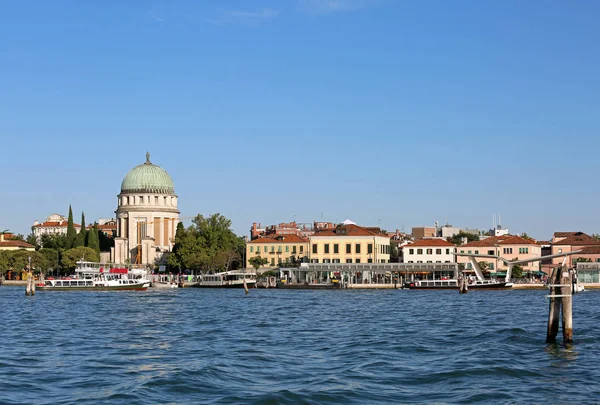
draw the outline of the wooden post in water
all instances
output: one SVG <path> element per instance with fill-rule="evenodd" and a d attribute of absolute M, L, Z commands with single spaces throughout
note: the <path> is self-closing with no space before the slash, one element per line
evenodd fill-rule
<path fill-rule="evenodd" d="M 243 282 L 243 286 L 246 294 L 250 293 L 249 292 L 245 278 L 244 276 Z"/>
<path fill-rule="evenodd" d="M 561 290 L 562 308 L 562 317 L 563 339 L 563 343 L 573 343 L 572 305 L 573 285 L 572 279 L 573 273 L 572 271 L 568 271 L 566 267 L 563 267 L 562 271 L 560 284 L 562 284 Z"/>
<path fill-rule="evenodd" d="M 555 343 L 559 327 L 559 319 L 561 303 L 560 297 L 554 297 L 559 294 L 561 290 L 559 287 L 551 287 L 550 290 L 549 312 L 547 330 L 547 334 L 546 343 Z M 554 268 L 549 278 L 549 284 L 554 285 L 558 283 L 560 279 L 560 268 Z"/>
<path fill-rule="evenodd" d="M 31 292 L 31 279 L 30 274 L 29 272 L 25 273 L 27 274 L 26 293 L 26 296 L 29 296 Z"/>
<path fill-rule="evenodd" d="M 33 272 L 30 273 L 31 281 L 31 295 L 35 295 L 35 279 L 33 273 Z"/>

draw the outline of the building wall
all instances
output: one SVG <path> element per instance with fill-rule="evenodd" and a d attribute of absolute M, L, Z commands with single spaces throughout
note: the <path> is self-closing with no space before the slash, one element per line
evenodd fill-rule
<path fill-rule="evenodd" d="M 412 235 L 415 239 L 419 240 L 420 239 L 434 237 L 436 236 L 436 228 L 434 227 L 415 227 L 417 228 L 412 228 Z"/>
<path fill-rule="evenodd" d="M 456 248 L 458 253 L 491 254 L 499 256 L 507 260 L 523 260 L 541 257 L 541 246 L 537 245 L 524 245 L 507 245 L 480 247 L 469 247 L 459 246 Z M 506 270 L 507 266 L 500 260 L 483 258 L 479 258 L 477 262 L 486 262 L 493 266 L 488 270 Z M 524 270 L 531 271 L 540 271 L 540 262 L 536 261 L 522 266 Z M 456 262 L 465 264 L 466 268 L 470 268 L 469 258 L 464 256 L 457 256 Z M 527 253 L 524 251 L 519 249 L 527 249 Z"/>
<path fill-rule="evenodd" d="M 310 245 L 309 262 L 314 263 L 389 263 L 390 259 L 390 238 L 379 236 L 316 236 L 310 236 Z M 347 253 L 347 245 L 350 245 L 350 253 Z M 337 245 L 337 254 L 335 251 L 335 245 Z M 328 245 L 328 253 L 326 250 L 326 245 Z M 361 246 L 357 251 L 357 245 Z M 368 245 L 372 246 L 371 250 Z"/>
<path fill-rule="evenodd" d="M 309 243 L 307 242 L 303 243 L 299 242 L 293 243 L 281 241 L 265 242 L 258 242 L 254 241 L 246 244 L 246 268 L 252 267 L 249 261 L 252 257 L 259 256 L 268 260 L 268 263 L 263 267 L 279 267 L 279 263 L 292 262 L 292 258 L 299 260 L 308 259 Z"/>
<path fill-rule="evenodd" d="M 407 245 L 402 248 L 403 252 L 403 263 L 455 263 L 454 251 L 456 249 L 452 246 L 419 246 L 411 247 L 411 245 Z"/>

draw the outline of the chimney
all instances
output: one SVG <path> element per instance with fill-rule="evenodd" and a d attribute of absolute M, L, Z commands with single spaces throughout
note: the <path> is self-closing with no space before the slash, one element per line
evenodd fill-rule
<path fill-rule="evenodd" d="M 464 244 L 468 243 L 468 238 L 466 237 L 462 237 L 461 240 L 462 240 L 462 244 Z"/>

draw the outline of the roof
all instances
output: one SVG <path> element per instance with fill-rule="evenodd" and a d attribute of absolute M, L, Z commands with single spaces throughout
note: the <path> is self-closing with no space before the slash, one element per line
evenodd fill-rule
<path fill-rule="evenodd" d="M 65 227 L 69 226 L 67 221 L 59 222 L 52 221 L 48 221 L 33 226 L 36 227 Z M 81 227 L 81 225 L 79 224 L 73 223 L 74 227 Z"/>
<path fill-rule="evenodd" d="M 266 243 L 270 243 L 274 244 L 279 243 L 279 244 L 284 243 L 308 243 L 308 240 L 304 238 L 294 234 L 287 234 L 283 235 L 272 235 L 260 237 L 247 243 L 249 244 Z"/>
<path fill-rule="evenodd" d="M 582 248 L 580 253 L 576 254 L 578 255 L 593 254 L 600 254 L 600 245 L 596 246 L 589 246 Z"/>
<path fill-rule="evenodd" d="M 376 236 L 388 238 L 388 236 L 380 233 L 379 228 L 369 228 L 363 227 L 353 224 L 339 226 L 331 229 L 323 229 L 316 232 L 313 236 L 316 237 L 335 237 L 358 236 Z"/>
<path fill-rule="evenodd" d="M 3 241 L 0 241 L 0 249 L 3 248 L 9 247 L 28 248 L 34 248 L 34 246 L 26 242 L 18 240 L 7 240 Z"/>
<path fill-rule="evenodd" d="M 552 244 L 555 245 L 576 245 L 574 246 L 583 245 L 600 245 L 600 240 L 594 238 L 586 234 L 581 232 L 577 232 L 568 236 L 563 239 Z"/>
<path fill-rule="evenodd" d="M 162 167 L 152 164 L 149 159 L 150 155 L 146 153 L 146 162 L 135 167 L 127 173 L 121 184 L 121 193 L 131 193 L 136 192 L 147 193 L 174 194 L 174 184 L 169 174 Z"/>
<path fill-rule="evenodd" d="M 554 235 L 554 237 L 567 237 L 578 233 L 580 232 L 555 232 Z"/>
<path fill-rule="evenodd" d="M 403 248 L 408 247 L 412 248 L 413 247 L 418 247 L 420 246 L 427 247 L 434 246 L 432 247 L 439 246 L 450 247 L 454 247 L 455 245 L 445 240 L 437 239 L 422 239 L 414 243 L 402 246 Z"/>
<path fill-rule="evenodd" d="M 519 236 L 511 235 L 505 235 L 503 236 L 495 236 L 483 239 L 483 240 L 471 242 L 460 246 L 461 247 L 485 247 L 497 245 L 538 245 L 540 244 L 532 240 L 526 239 Z"/>

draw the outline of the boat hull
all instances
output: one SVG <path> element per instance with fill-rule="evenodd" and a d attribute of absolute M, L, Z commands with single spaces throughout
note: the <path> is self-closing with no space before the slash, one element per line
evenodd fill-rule
<path fill-rule="evenodd" d="M 148 284 L 146 283 L 144 284 L 137 284 L 118 286 L 93 286 L 71 287 L 67 287 L 37 286 L 35 291 L 144 291 L 148 289 Z"/>
<path fill-rule="evenodd" d="M 227 288 L 238 289 L 242 288 L 243 290 L 244 286 L 243 283 L 239 284 L 234 284 L 214 285 L 198 283 L 194 283 L 196 284 L 185 284 L 184 287 L 187 288 Z M 254 288 L 256 282 L 247 282 L 246 284 L 248 288 Z"/>
<path fill-rule="evenodd" d="M 337 289 L 341 289 L 340 283 L 321 284 L 299 283 L 293 283 L 289 284 L 285 283 L 278 283 L 276 288 L 281 289 L 290 289 L 313 290 L 324 290 Z"/>
<path fill-rule="evenodd" d="M 468 290 L 504 290 L 511 289 L 513 285 L 512 283 L 500 282 L 502 283 L 486 284 L 472 284 L 468 285 Z M 460 288 L 457 286 L 419 286 L 412 283 L 407 283 L 404 287 L 413 290 L 457 290 Z"/>

